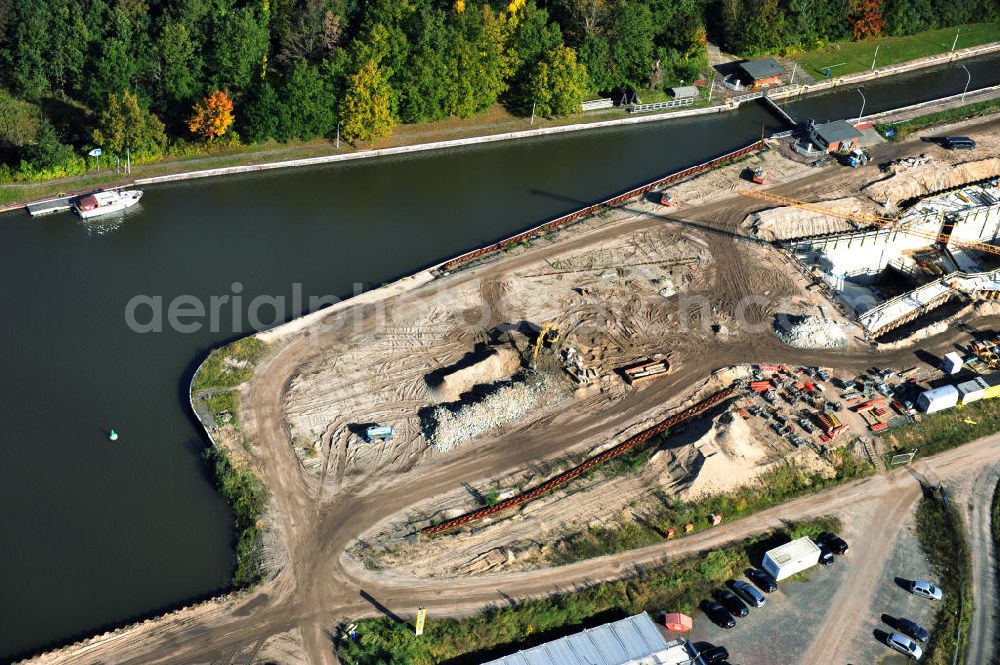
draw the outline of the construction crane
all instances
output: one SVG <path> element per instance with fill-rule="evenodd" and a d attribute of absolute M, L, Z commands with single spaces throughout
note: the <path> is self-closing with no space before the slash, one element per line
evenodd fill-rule
<path fill-rule="evenodd" d="M 807 210 L 860 223 L 928 239 L 933 242 L 939 242 L 946 245 L 950 244 L 962 248 L 1000 255 L 1000 246 L 972 240 L 954 239 L 950 234 L 917 228 L 902 223 L 899 217 L 886 217 L 863 212 L 834 209 L 765 191 L 749 190 L 741 188 L 737 191 L 742 196 Z"/>
<path fill-rule="evenodd" d="M 531 366 L 534 367 L 541 348 L 543 344 L 554 345 L 559 339 L 561 334 L 558 326 L 553 323 L 544 323 L 533 345 L 531 359 Z"/>

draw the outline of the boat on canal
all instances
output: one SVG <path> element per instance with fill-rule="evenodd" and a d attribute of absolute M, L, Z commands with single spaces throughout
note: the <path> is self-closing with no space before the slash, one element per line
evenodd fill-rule
<path fill-rule="evenodd" d="M 120 212 L 139 203 L 143 195 L 142 190 L 125 190 L 123 191 L 99 191 L 79 198 L 73 204 L 75 211 L 84 219 L 88 219 Z"/>

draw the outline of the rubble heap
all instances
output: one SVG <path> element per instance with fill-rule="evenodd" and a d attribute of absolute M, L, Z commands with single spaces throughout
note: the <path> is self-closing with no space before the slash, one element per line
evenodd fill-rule
<path fill-rule="evenodd" d="M 786 345 L 796 348 L 837 348 L 846 346 L 848 342 L 848 336 L 844 331 L 835 321 L 810 315 L 801 316 L 780 316 L 776 318 L 775 333 Z"/>
<path fill-rule="evenodd" d="M 551 379 L 546 375 L 535 372 L 528 372 L 504 384 L 480 399 L 462 404 L 456 408 L 452 405 L 441 405 L 433 408 L 424 420 L 424 434 L 438 452 L 447 452 L 465 440 L 479 436 L 488 431 L 519 420 L 536 407 L 548 389 Z"/>

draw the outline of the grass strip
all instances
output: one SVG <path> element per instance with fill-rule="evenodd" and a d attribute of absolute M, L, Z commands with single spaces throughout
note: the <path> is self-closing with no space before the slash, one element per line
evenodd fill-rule
<path fill-rule="evenodd" d="M 815 50 L 792 55 L 802 68 L 822 81 L 826 68 L 830 66 L 830 76 L 835 77 L 871 69 L 877 45 L 879 55 L 875 61 L 876 68 L 949 52 L 954 44 L 957 50 L 1000 40 L 1000 22 L 987 22 L 930 30 L 899 37 L 883 37 L 870 41 L 844 41 L 832 42 Z M 955 43 L 956 33 L 959 39 Z"/>
<path fill-rule="evenodd" d="M 922 416 L 921 421 L 893 429 L 884 438 L 887 447 L 894 453 L 902 453 L 917 449 L 917 456 L 924 457 L 934 455 L 997 432 L 1000 428 L 1000 399 L 989 399 L 971 403 L 961 407 Z"/>
<path fill-rule="evenodd" d="M 938 577 L 944 597 L 936 616 L 933 630 L 921 662 L 932 665 L 966 664 L 965 651 L 973 614 L 973 600 L 971 586 L 971 561 L 962 518 L 954 503 L 940 500 L 936 497 L 925 496 L 918 506 L 916 519 L 918 539 Z M 959 660 L 953 661 L 957 647 Z"/>
<path fill-rule="evenodd" d="M 712 589 L 738 575 L 752 563 L 758 563 L 764 552 L 791 539 L 839 528 L 839 522 L 833 517 L 822 517 L 741 541 L 730 546 L 651 567 L 632 577 L 595 584 L 566 593 L 493 607 L 473 616 L 459 619 L 435 619 L 432 614 L 426 622 L 424 636 L 415 637 L 412 622 L 388 618 L 366 619 L 357 622 L 357 638 L 352 639 L 341 629 L 335 643 L 341 662 L 357 665 L 428 665 L 442 663 L 477 663 L 502 656 L 582 629 L 643 611 L 656 612 L 665 609 L 691 614 Z"/>
<path fill-rule="evenodd" d="M 875 470 L 870 464 L 858 462 L 850 452 L 843 448 L 832 453 L 835 472 L 832 476 L 807 472 L 791 462 L 784 462 L 763 474 L 754 481 L 730 491 L 688 501 L 676 499 L 660 494 L 652 505 L 636 511 L 642 515 L 630 519 L 623 515 L 618 523 L 611 526 L 595 526 L 562 539 L 554 548 L 552 563 L 559 565 L 647 546 L 663 540 L 670 529 L 674 529 L 674 537 L 685 536 L 685 525 L 692 524 L 692 529 L 688 535 L 710 528 L 709 514 L 718 514 L 728 521 L 746 517 L 789 500 L 874 474 Z M 638 458 L 621 460 L 620 465 L 624 468 L 634 469 L 648 457 L 648 451 L 643 451 Z"/>
<path fill-rule="evenodd" d="M 234 388 L 252 378 L 255 364 L 264 352 L 265 344 L 253 335 L 234 342 L 225 347 L 212 351 L 195 375 L 192 386 L 192 392 L 196 395 L 206 390 Z"/>
<path fill-rule="evenodd" d="M 958 107 L 930 113 L 914 118 L 898 122 L 882 123 L 876 125 L 876 130 L 883 136 L 887 135 L 888 130 L 894 130 L 894 134 L 888 138 L 892 141 L 901 141 L 926 128 L 948 122 L 969 119 L 1000 112 L 1000 99 L 994 99 L 974 103 Z"/>
<path fill-rule="evenodd" d="M 235 588 L 247 588 L 261 579 L 261 546 L 263 522 L 262 518 L 266 504 L 266 493 L 264 487 L 248 465 L 236 462 L 224 448 L 213 446 L 205 450 L 205 457 L 212 466 L 217 486 L 220 492 L 226 499 L 233 511 L 237 536 L 236 557 L 232 583 Z"/>

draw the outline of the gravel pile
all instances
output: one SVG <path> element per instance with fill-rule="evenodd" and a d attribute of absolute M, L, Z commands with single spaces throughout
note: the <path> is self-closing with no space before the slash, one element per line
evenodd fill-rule
<path fill-rule="evenodd" d="M 443 405 L 433 408 L 424 420 L 425 437 L 439 452 L 447 452 L 465 440 L 476 437 L 490 430 L 519 420 L 535 407 L 547 390 L 549 380 L 547 376 L 532 372 L 507 382 L 480 399 L 462 404 L 457 408 Z"/>
<path fill-rule="evenodd" d="M 776 321 L 775 328 L 775 334 L 787 345 L 796 348 L 837 348 L 846 346 L 848 342 L 848 336 L 835 321 L 814 316 L 779 316 Z"/>

